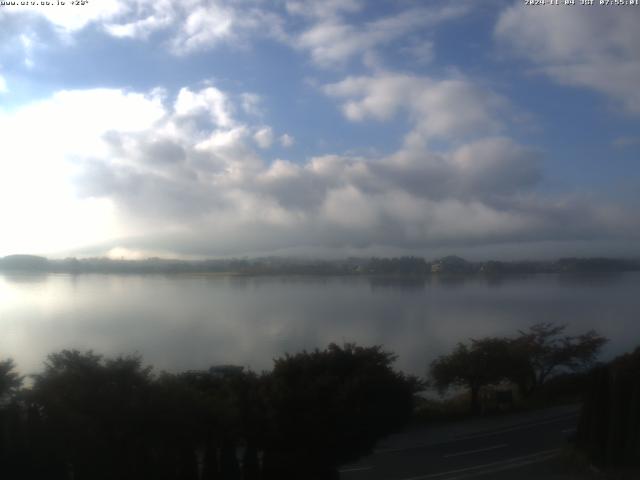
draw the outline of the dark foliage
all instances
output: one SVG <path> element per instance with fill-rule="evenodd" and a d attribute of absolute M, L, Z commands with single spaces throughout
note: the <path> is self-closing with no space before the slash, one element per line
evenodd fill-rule
<path fill-rule="evenodd" d="M 510 338 L 496 338 L 492 337 L 472 340 L 469 345 L 459 343 L 452 353 L 440 357 L 433 361 L 430 368 L 430 375 L 434 384 L 438 389 L 443 390 L 451 386 L 463 386 L 470 390 L 472 413 L 478 413 L 480 409 L 480 388 L 504 381 L 509 381 L 516 385 L 523 397 L 529 397 L 555 377 L 562 374 L 583 372 L 592 366 L 607 339 L 592 331 L 574 336 L 563 335 L 567 326 L 558 326 L 548 323 L 540 323 L 532 326 L 526 331 L 520 331 L 518 336 Z"/>
<path fill-rule="evenodd" d="M 34 386 L 26 395 L 30 410 L 30 420 L 35 426 L 30 433 L 41 446 L 40 453 L 46 453 L 46 457 L 35 463 L 48 463 L 72 470 L 76 478 L 135 478 L 144 468 L 145 460 L 140 447 L 146 443 L 148 413 L 151 391 L 151 369 L 143 366 L 139 357 L 123 357 L 106 360 L 91 352 L 63 351 L 49 356 L 43 373 L 34 377 Z"/>
<path fill-rule="evenodd" d="M 578 431 L 578 445 L 586 451 L 590 459 L 599 466 L 640 466 L 640 346 L 634 352 L 619 357 L 610 363 L 596 368 L 590 374 L 589 383 Z"/>
<path fill-rule="evenodd" d="M 156 375 L 136 356 L 108 359 L 90 352 L 64 351 L 49 356 L 42 373 L 34 376 L 32 388 L 19 391 L 21 378 L 15 374 L 12 361 L 0 362 L 0 383 L 5 400 L 0 406 L 0 472 L 3 479 L 143 480 L 148 479 L 275 479 L 298 478 L 302 465 L 309 478 L 335 478 L 337 466 L 369 451 L 380 437 L 402 426 L 411 414 L 413 395 L 419 385 L 417 381 L 394 371 L 391 366 L 395 356 L 376 347 L 368 348 L 331 345 L 327 350 L 299 354 L 278 359 L 272 372 L 258 375 L 235 366 L 217 366 L 208 370 Z"/>
<path fill-rule="evenodd" d="M 277 359 L 269 380 L 270 391 L 268 396 L 274 420 L 278 427 L 272 440 L 282 455 L 302 461 L 307 471 L 311 465 L 320 468 L 333 467 L 354 460 L 371 451 L 379 438 L 401 428 L 410 417 L 413 407 L 413 396 L 421 387 L 417 379 L 395 372 L 392 367 L 395 356 L 379 347 L 363 348 L 348 343 L 343 347 L 333 344 L 325 350 L 301 353 Z"/>
<path fill-rule="evenodd" d="M 451 354 L 442 356 L 432 362 L 430 372 L 435 386 L 441 391 L 452 385 L 464 386 L 470 389 L 470 408 L 472 413 L 479 413 L 480 409 L 479 395 L 481 387 L 499 382 L 505 377 L 505 367 L 510 360 L 510 344 L 508 340 L 503 338 L 486 338 L 478 340 L 472 340 L 469 346 L 459 343 Z"/>
<path fill-rule="evenodd" d="M 532 326 L 526 331 L 520 331 L 519 336 L 512 340 L 512 359 L 506 376 L 516 384 L 524 396 L 529 396 L 556 374 L 560 372 L 574 372 L 583 371 L 593 365 L 601 349 L 608 340 L 593 330 L 574 336 L 563 335 L 567 325 L 558 326 L 550 323 L 540 323 Z"/>
<path fill-rule="evenodd" d="M 0 403 L 4 401 L 9 401 L 21 386 L 24 379 L 15 371 L 15 365 L 12 359 L 7 359 L 0 362 Z"/>

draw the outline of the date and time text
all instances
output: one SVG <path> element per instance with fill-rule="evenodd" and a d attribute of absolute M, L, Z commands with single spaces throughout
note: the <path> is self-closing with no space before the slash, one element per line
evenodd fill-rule
<path fill-rule="evenodd" d="M 640 6 L 640 0 L 523 0 L 523 4 L 526 6 L 572 6 L 576 5 L 587 6 Z"/>

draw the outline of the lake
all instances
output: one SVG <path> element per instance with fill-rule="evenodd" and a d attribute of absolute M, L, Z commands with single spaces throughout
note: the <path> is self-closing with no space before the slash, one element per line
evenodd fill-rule
<path fill-rule="evenodd" d="M 409 373 L 424 375 L 431 359 L 450 350 L 457 342 L 488 335 L 509 335 L 540 321 L 567 323 L 569 334 L 594 329 L 611 339 L 603 352 L 604 360 L 640 345 L 640 272 L 627 273 L 590 275 L 546 274 L 490 278 L 482 276 L 433 276 L 422 279 L 400 279 L 373 277 L 254 277 L 191 275 L 54 275 L 0 274 L 0 358 L 13 357 L 22 373 L 38 372 L 47 354 L 66 348 L 90 349 L 106 355 L 140 353 L 145 362 L 168 371 L 205 368 L 218 364 L 239 364 L 258 370 L 271 368 L 273 357 L 326 345 L 331 342 L 356 342 L 362 345 L 380 344 L 398 355 L 397 367 Z"/>

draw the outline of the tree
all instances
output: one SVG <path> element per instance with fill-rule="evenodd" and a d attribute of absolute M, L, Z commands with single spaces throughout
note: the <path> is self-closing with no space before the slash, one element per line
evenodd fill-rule
<path fill-rule="evenodd" d="M 34 384 L 29 399 L 34 411 L 39 412 L 39 420 L 42 425 L 44 449 L 55 457 L 54 461 L 72 470 L 75 477 L 96 479 L 109 478 L 140 478 L 147 463 L 143 457 L 143 449 L 148 440 L 145 436 L 151 381 L 151 368 L 143 366 L 140 358 L 136 356 L 107 359 L 89 352 L 65 350 L 49 356 L 43 373 L 34 376 Z"/>
<path fill-rule="evenodd" d="M 236 478 L 239 471 L 236 447 L 241 444 L 247 445 L 246 454 L 243 462 L 245 478 L 250 479 L 258 467 L 257 450 L 265 445 L 264 437 L 266 417 L 265 397 L 262 393 L 262 378 L 237 366 L 226 365 L 212 367 L 208 370 L 194 370 L 176 374 L 163 373 L 157 381 L 152 406 L 155 436 L 163 452 L 174 452 L 170 463 L 179 464 L 182 471 L 187 469 L 197 451 L 205 477 L 213 472 L 225 478 Z"/>
<path fill-rule="evenodd" d="M 19 403 L 14 401 L 17 394 L 22 384 L 23 377 L 19 376 L 15 370 L 15 363 L 10 359 L 0 361 L 0 476 L 4 478 L 18 471 L 16 463 L 13 459 L 15 452 L 20 450 L 21 442 L 23 437 L 20 427 L 20 414 Z"/>
<path fill-rule="evenodd" d="M 15 364 L 12 359 L 7 359 L 0 362 L 0 403 L 15 394 L 16 392 L 22 385 L 23 377 L 19 376 L 15 370 Z"/>
<path fill-rule="evenodd" d="M 289 355 L 276 359 L 272 373 L 268 377 L 268 399 L 273 425 L 269 466 L 275 478 L 297 478 L 302 467 L 310 474 L 306 478 L 335 478 L 337 466 L 356 459 L 370 452 L 378 439 L 402 427 L 409 418 L 413 408 L 413 396 L 422 386 L 416 379 L 395 371 L 392 366 L 396 356 L 377 346 L 366 348 L 350 344 L 342 346 L 332 344 L 326 349 Z"/>
<path fill-rule="evenodd" d="M 563 335 L 567 325 L 555 325 L 551 323 L 539 323 L 532 326 L 526 331 L 520 331 L 518 336 L 511 342 L 512 360 L 510 364 L 510 371 L 507 376 L 517 385 L 521 393 L 525 396 L 530 395 L 552 377 L 563 370 L 575 372 L 585 369 L 592 365 L 600 353 L 601 349 L 608 340 L 593 330 L 574 336 Z"/>
<path fill-rule="evenodd" d="M 508 380 L 514 383 L 525 397 L 530 395 L 555 375 L 564 371 L 576 372 L 588 368 L 594 362 L 607 339 L 592 330 L 580 335 L 572 336 L 562 335 L 567 326 L 557 326 L 551 323 L 539 323 L 532 326 L 526 331 L 520 331 L 516 338 L 503 338 L 489 337 L 481 339 L 472 339 L 470 345 L 459 343 L 451 354 L 438 357 L 431 365 L 430 370 L 432 381 L 438 389 L 443 390 L 453 385 L 468 387 L 471 395 L 471 412 L 476 413 L 480 411 L 479 397 L 480 389 L 484 386 Z"/>
<path fill-rule="evenodd" d="M 633 351 L 618 357 L 607 364 L 598 366 L 589 372 L 589 382 L 584 401 L 577 432 L 577 443 L 595 465 L 602 467 L 640 467 L 640 346 Z"/>
<path fill-rule="evenodd" d="M 472 413 L 478 413 L 480 409 L 479 395 L 481 387 L 500 382 L 506 376 L 505 367 L 510 360 L 510 341 L 505 338 L 492 337 L 476 340 L 472 339 L 470 345 L 459 343 L 453 352 L 439 357 L 430 364 L 430 376 L 435 386 L 442 392 L 447 388 L 454 385 L 466 387 L 470 392 L 470 408 Z"/>

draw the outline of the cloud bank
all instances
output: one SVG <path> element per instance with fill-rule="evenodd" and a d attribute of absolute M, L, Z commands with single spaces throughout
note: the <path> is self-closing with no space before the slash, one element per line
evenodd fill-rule
<path fill-rule="evenodd" d="M 174 97 L 159 89 L 144 93 L 107 89 L 63 92 L 0 117 L 0 127 L 11 134 L 14 143 L 0 146 L 2 157 L 18 154 L 12 164 L 3 164 L 3 213 L 11 212 L 11 203 L 22 202 L 20 215 L 7 220 L 10 232 L 26 222 L 43 230 L 50 228 L 52 215 L 60 225 L 60 245 L 71 235 L 85 244 L 101 244 L 106 251 L 119 246 L 131 249 L 173 252 L 182 255 L 209 256 L 275 251 L 373 251 L 377 248 L 405 251 L 427 251 L 431 248 L 460 248 L 529 242 L 609 240 L 638 234 L 638 225 L 622 208 L 575 197 L 550 197 L 537 192 L 543 177 L 540 165 L 542 152 L 518 143 L 500 132 L 504 100 L 461 79 L 439 81 L 426 77 L 377 74 L 373 76 L 352 77 L 324 87 L 324 93 L 341 101 L 346 120 L 358 122 L 405 114 L 412 125 L 401 148 L 389 154 L 370 157 L 330 154 L 304 159 L 270 161 L 259 152 L 270 147 L 279 133 L 269 126 L 243 123 L 234 116 L 243 102 L 210 84 L 198 89 L 182 88 Z M 39 141 L 30 143 L 21 131 L 26 124 Z M 432 141 L 449 139 L 456 138 L 438 150 L 429 148 Z M 66 198 L 74 208 L 61 204 L 54 199 Z M 112 224 L 109 236 L 98 226 Z"/>
<path fill-rule="evenodd" d="M 640 51 L 637 47 L 640 43 L 640 10 L 636 8 L 624 8 L 624 12 L 617 8 L 598 7 L 590 8 L 553 8 L 527 9 L 515 4 L 501 14 L 495 28 L 495 37 L 514 53 L 531 62 L 539 72 L 561 84 L 592 89 L 609 96 L 633 114 L 640 114 L 640 90 L 636 87 L 640 76 Z"/>

